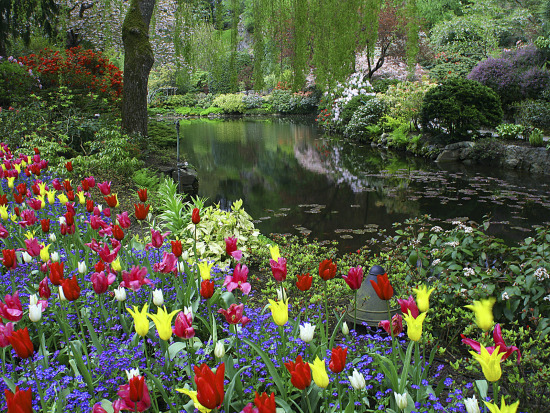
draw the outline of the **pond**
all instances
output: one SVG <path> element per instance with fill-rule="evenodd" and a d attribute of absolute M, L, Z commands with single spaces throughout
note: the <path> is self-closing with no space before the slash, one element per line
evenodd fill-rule
<path fill-rule="evenodd" d="M 546 177 L 511 171 L 454 164 L 439 165 L 431 161 L 375 148 L 367 144 L 354 144 L 337 137 L 326 137 L 311 119 L 284 118 L 244 119 L 181 120 L 181 151 L 200 174 L 199 195 L 227 209 L 234 200 L 243 199 L 245 210 L 254 218 L 257 228 L 263 233 L 304 234 L 321 239 L 337 239 L 343 252 L 353 251 L 385 229 L 391 231 L 392 223 L 425 214 L 444 220 L 467 217 L 481 223 L 486 215 L 491 221 L 490 233 L 508 240 L 519 240 L 528 236 L 534 225 L 546 223 L 550 209 L 549 185 Z"/>

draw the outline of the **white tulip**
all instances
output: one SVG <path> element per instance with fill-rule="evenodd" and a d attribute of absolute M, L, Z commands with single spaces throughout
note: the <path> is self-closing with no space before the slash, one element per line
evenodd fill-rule
<path fill-rule="evenodd" d="M 62 217 L 59 217 L 59 221 L 60 225 L 62 225 L 66 224 L 66 218 L 64 216 L 60 216 Z"/>
<path fill-rule="evenodd" d="M 277 289 L 278 302 L 279 301 L 283 301 L 287 299 L 287 296 L 286 289 L 283 289 L 283 292 L 281 292 L 281 289 Z"/>
<path fill-rule="evenodd" d="M 125 370 L 127 376 L 129 382 L 133 377 L 137 376 L 138 378 L 140 375 L 140 373 L 139 368 L 133 368 L 129 370 Z"/>
<path fill-rule="evenodd" d="M 29 305 L 37 305 L 38 301 L 38 298 L 36 294 L 34 294 L 29 296 Z"/>
<path fill-rule="evenodd" d="M 183 312 L 187 315 L 187 314 L 191 314 L 192 317 L 193 315 L 193 311 L 192 307 L 190 307 L 184 306 Z"/>
<path fill-rule="evenodd" d="M 403 410 L 407 408 L 408 402 L 407 394 L 406 390 L 403 394 L 399 394 L 395 392 L 394 393 L 394 397 L 395 397 L 398 408 Z"/>
<path fill-rule="evenodd" d="M 58 288 L 59 300 L 62 301 L 67 301 L 67 300 L 64 294 L 62 286 L 59 286 Z"/>
<path fill-rule="evenodd" d="M 366 386 L 366 382 L 364 377 L 363 374 L 358 372 L 357 369 L 354 369 L 352 376 L 348 376 L 348 378 L 352 387 L 356 390 L 361 390 L 365 388 Z"/>
<path fill-rule="evenodd" d="M 49 238 L 49 239 L 52 243 L 56 242 L 56 235 L 54 233 L 50 233 Z"/>
<path fill-rule="evenodd" d="M 87 266 L 85 262 L 83 261 L 78 263 L 78 270 L 79 274 L 83 274 L 87 272 Z"/>
<path fill-rule="evenodd" d="M 25 250 L 22 254 L 23 261 L 28 264 L 29 263 L 32 261 L 32 256 L 26 251 Z"/>
<path fill-rule="evenodd" d="M 157 306 L 161 307 L 164 303 L 163 293 L 161 289 L 155 289 L 153 292 L 153 303 Z"/>
<path fill-rule="evenodd" d="M 475 395 L 471 398 L 468 398 L 464 399 L 464 403 L 467 413 L 480 413 L 480 411 L 477 399 Z"/>
<path fill-rule="evenodd" d="M 312 341 L 313 339 L 314 333 L 316 326 L 309 323 L 305 323 L 304 325 L 299 325 L 300 331 L 300 339 L 305 342 L 308 343 Z"/>
<path fill-rule="evenodd" d="M 126 296 L 126 292 L 124 288 L 125 287 L 120 286 L 114 290 L 115 298 L 117 301 L 122 302 L 120 301 L 125 301 L 127 297 Z"/>
<path fill-rule="evenodd" d="M 343 322 L 341 329 L 342 329 L 342 334 L 344 335 L 348 335 L 349 333 L 349 328 L 346 322 Z"/>
<path fill-rule="evenodd" d="M 55 251 L 50 254 L 50 259 L 51 257 L 52 262 L 58 262 L 60 257 L 59 258 L 59 254 Z"/>
<path fill-rule="evenodd" d="M 42 314 L 42 306 L 39 304 L 30 304 L 29 307 L 29 317 L 32 322 L 35 322 L 40 321 Z"/>
<path fill-rule="evenodd" d="M 225 347 L 223 342 L 221 341 L 217 341 L 214 352 L 215 357 L 220 358 L 222 358 L 225 354 Z"/>
<path fill-rule="evenodd" d="M 185 269 L 184 262 L 180 261 L 179 261 L 177 265 L 178 269 L 178 272 L 183 273 Z"/>

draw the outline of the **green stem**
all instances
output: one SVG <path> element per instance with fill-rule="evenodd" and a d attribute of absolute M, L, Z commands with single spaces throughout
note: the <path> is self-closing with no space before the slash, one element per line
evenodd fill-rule
<path fill-rule="evenodd" d="M 193 344 L 192 342 L 193 338 L 189 339 L 188 339 L 186 343 L 188 355 L 189 355 L 190 361 L 188 364 L 189 366 L 189 376 L 191 380 L 191 383 L 194 383 L 194 371 L 193 367 L 195 363 L 194 359 Z"/>
<path fill-rule="evenodd" d="M 357 300 L 358 290 L 355 290 L 354 305 L 354 330 L 356 330 L 357 314 Z"/>
<path fill-rule="evenodd" d="M 84 329 L 82 320 L 80 319 L 80 315 L 76 301 L 73 301 L 74 305 L 75 312 L 77 316 L 77 320 L 80 327 L 80 330 L 82 334 L 82 346 L 87 359 L 88 364 L 90 362 L 89 357 Z"/>
<path fill-rule="evenodd" d="M 312 413 L 312 410 L 311 403 L 308 396 L 307 391 L 307 389 L 304 389 L 303 392 L 305 398 L 307 403 L 308 409 L 308 413 Z"/>
<path fill-rule="evenodd" d="M 34 364 L 34 360 L 30 359 L 30 364 L 35 380 L 40 397 L 40 401 L 43 413 L 48 411 L 45 401 L 44 394 L 42 387 L 38 378 Z"/>
<path fill-rule="evenodd" d="M 389 323 L 389 327 L 391 338 L 391 342 L 392 350 L 391 355 L 392 353 L 392 361 L 394 365 L 398 365 L 396 363 L 396 358 L 394 350 L 395 350 L 394 346 L 394 342 L 393 325 L 391 315 L 389 300 L 386 300 Z"/>
<path fill-rule="evenodd" d="M 36 323 L 37 327 L 37 331 L 39 338 L 40 343 L 40 347 L 43 357 L 43 365 L 46 369 L 47 368 L 49 367 L 49 361 L 48 356 L 46 350 L 45 342 L 45 338 L 43 334 L 42 333 L 42 326 L 40 323 Z"/>
<path fill-rule="evenodd" d="M 498 399 L 499 389 L 498 381 L 494 381 L 492 384 L 493 388 L 493 395 L 494 403 L 496 404 L 498 403 Z"/>
<path fill-rule="evenodd" d="M 328 281 L 325 281 L 325 306 L 326 326 L 326 337 L 327 343 L 326 347 L 328 348 L 329 342 L 329 322 L 328 303 Z"/>

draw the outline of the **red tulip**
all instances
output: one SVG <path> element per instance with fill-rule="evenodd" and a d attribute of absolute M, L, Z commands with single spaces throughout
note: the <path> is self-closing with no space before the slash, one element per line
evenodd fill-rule
<path fill-rule="evenodd" d="M 7 339 L 12 346 L 16 353 L 19 358 L 25 359 L 31 357 L 34 353 L 34 348 L 29 336 L 28 329 L 26 326 L 23 330 L 14 331 Z"/>
<path fill-rule="evenodd" d="M 24 182 L 17 185 L 16 189 L 20 195 L 25 195 L 27 191 L 27 189 L 26 182 L 25 184 Z M 6 195 L 3 196 L 6 197 Z"/>
<path fill-rule="evenodd" d="M 119 389 L 117 393 L 120 398 L 113 403 L 113 407 L 115 411 L 128 410 L 132 412 L 143 412 L 149 409 L 151 405 L 151 401 L 149 391 L 146 383 L 144 377 L 137 375 L 139 376 L 134 376 L 130 379 L 128 384 L 119 386 Z"/>
<path fill-rule="evenodd" d="M 312 284 L 313 277 L 309 275 L 309 273 L 306 274 L 298 275 L 297 276 L 298 280 L 296 283 L 297 288 L 301 290 L 302 291 L 306 291 L 310 289 Z"/>
<path fill-rule="evenodd" d="M 86 210 L 88 213 L 92 213 L 94 209 L 94 204 L 93 200 L 89 199 L 87 199 L 86 202 Z"/>
<path fill-rule="evenodd" d="M 98 183 L 97 186 L 101 193 L 105 196 L 106 196 L 110 195 L 111 191 L 111 182 L 104 182 L 102 183 Z"/>
<path fill-rule="evenodd" d="M 105 267 L 105 265 L 103 261 L 101 260 L 93 266 L 96 272 L 99 272 L 104 271 Z"/>
<path fill-rule="evenodd" d="M 195 373 L 195 382 L 197 386 L 197 398 L 200 404 L 209 409 L 213 409 L 222 404 L 224 397 L 224 384 L 225 364 L 221 363 L 217 369 L 215 375 L 207 365 L 203 363 L 200 367 L 193 366 Z"/>
<path fill-rule="evenodd" d="M 121 241 L 124 237 L 124 233 L 119 225 L 114 225 L 112 229 L 113 235 L 118 241 Z"/>
<path fill-rule="evenodd" d="M 276 411 L 275 395 L 273 391 L 269 397 L 264 391 L 260 396 L 256 391 L 254 402 L 255 405 L 258 409 L 258 413 L 275 413 Z"/>
<path fill-rule="evenodd" d="M 9 389 L 5 389 L 5 394 L 7 406 L 7 413 L 32 413 L 32 391 L 30 387 L 26 390 L 19 390 L 18 385 L 14 394 Z"/>
<path fill-rule="evenodd" d="M 62 285 L 63 291 L 65 298 L 69 301 L 74 301 L 78 299 L 80 295 L 80 288 L 75 274 L 72 279 L 67 279 L 63 280 Z"/>
<path fill-rule="evenodd" d="M 204 299 L 208 299 L 212 297 L 214 293 L 214 289 L 215 285 L 213 281 L 209 280 L 202 280 L 200 290 L 200 294 Z"/>
<path fill-rule="evenodd" d="M 67 179 L 63 181 L 63 186 L 65 190 L 66 191 L 68 192 L 73 190 L 73 188 L 71 184 L 70 180 Z"/>
<path fill-rule="evenodd" d="M 50 219 L 46 218 L 47 219 L 41 219 L 41 226 L 43 233 L 48 233 L 50 229 Z"/>
<path fill-rule="evenodd" d="M 388 277 L 387 273 L 377 276 L 377 282 L 370 280 L 372 286 L 378 296 L 382 300 L 390 300 L 393 295 L 393 288 L 390 283 Z"/>
<path fill-rule="evenodd" d="M 71 226 L 74 225 L 74 214 L 68 211 L 64 214 L 64 215 L 66 223 L 67 226 Z"/>
<path fill-rule="evenodd" d="M 3 261 L 3 265 L 8 269 L 16 268 L 17 264 L 16 254 L 14 249 L 3 249 L 2 251 Z"/>
<path fill-rule="evenodd" d="M 38 184 L 39 181 L 35 181 L 31 188 L 32 191 L 35 196 L 40 195 L 40 188 Z M 21 195 L 23 195 L 22 193 Z"/>
<path fill-rule="evenodd" d="M 141 401 L 144 396 L 144 382 L 145 380 L 143 376 L 133 376 L 129 381 L 129 389 L 130 391 L 129 396 L 131 401 L 135 403 Z"/>
<path fill-rule="evenodd" d="M 325 281 L 332 279 L 336 276 L 337 266 L 332 261 L 332 259 L 326 259 L 320 263 L 319 268 L 319 274 L 321 278 Z"/>
<path fill-rule="evenodd" d="M 182 254 L 182 244 L 180 240 L 172 240 L 171 243 L 172 252 L 176 257 L 180 257 Z"/>
<path fill-rule="evenodd" d="M 193 321 L 193 316 L 191 312 L 186 313 L 182 312 L 179 312 L 175 320 L 174 325 L 172 328 L 173 333 L 178 337 L 186 339 L 189 339 L 195 336 L 195 331 L 192 325 Z"/>
<path fill-rule="evenodd" d="M 226 321 L 230 324 L 237 324 L 241 323 L 243 326 L 252 320 L 245 316 L 243 318 L 244 304 L 238 304 L 233 303 L 227 310 L 223 309 L 218 309 L 218 313 L 225 315 Z"/>
<path fill-rule="evenodd" d="M 72 202 L 72 200 L 73 202 L 75 198 L 75 194 L 74 191 L 71 190 L 67 192 L 67 196 L 68 200 Z"/>
<path fill-rule="evenodd" d="M 273 276 L 277 281 L 282 282 L 286 280 L 287 274 L 287 261 L 284 257 L 280 257 L 279 256 L 278 261 L 276 261 L 272 259 L 270 260 L 270 264 Z"/>
<path fill-rule="evenodd" d="M 104 198 L 108 206 L 112 208 L 116 207 L 118 204 L 117 194 L 111 194 L 113 195 L 105 196 L 104 197 Z"/>
<path fill-rule="evenodd" d="M 49 277 L 52 284 L 58 286 L 62 285 L 62 284 L 64 280 L 64 263 L 58 262 L 53 262 L 50 266 L 50 273 Z"/>
<path fill-rule="evenodd" d="M 403 330 L 403 319 L 401 315 L 397 314 L 392 317 L 392 332 L 390 332 L 390 324 L 388 320 L 383 320 L 379 322 L 378 326 L 383 328 L 386 332 L 387 334 L 395 336 L 399 335 Z"/>
<path fill-rule="evenodd" d="M 89 184 L 87 180 L 85 179 L 83 180 L 81 180 L 82 190 L 84 191 L 88 191 L 90 187 L 89 188 Z"/>
<path fill-rule="evenodd" d="M 200 222 L 200 212 L 198 208 L 194 208 L 192 212 L 192 223 L 196 225 Z"/>
<path fill-rule="evenodd" d="M 14 193 L 13 195 L 14 199 L 14 200 L 17 204 L 21 204 L 22 203 L 24 199 L 24 195 L 22 195 Z"/>
<path fill-rule="evenodd" d="M 144 204 L 134 204 L 135 208 L 135 213 L 136 219 L 141 220 L 145 220 L 149 212 L 150 205 L 146 205 L 148 206 L 146 208 Z"/>
<path fill-rule="evenodd" d="M 516 346 L 512 346 L 508 347 L 505 343 L 502 337 L 500 325 L 497 323 L 493 331 L 493 337 L 495 345 L 490 347 L 486 347 L 489 354 L 493 353 L 497 346 L 499 353 L 505 353 L 501 360 L 501 362 L 507 359 L 513 352 L 517 352 L 517 362 L 519 365 L 521 358 L 521 354 L 519 350 Z M 474 350 L 480 354 L 481 348 L 480 343 L 474 340 L 466 338 L 462 333 L 461 335 L 463 343 L 469 345 Z"/>
<path fill-rule="evenodd" d="M 416 318 L 419 314 L 419 310 L 417 305 L 412 295 L 407 300 L 403 299 L 399 299 L 397 300 L 400 306 L 401 306 L 401 310 L 403 314 L 407 315 L 410 309 L 411 316 L 416 319 Z"/>
<path fill-rule="evenodd" d="M 6 205 L 8 201 L 7 199 L 7 195 L 5 194 L 1 195 L 0 196 L 0 206 L 2 206 Z"/>
<path fill-rule="evenodd" d="M 334 373 L 339 373 L 344 370 L 346 362 L 347 350 L 349 349 L 338 346 L 332 349 L 331 359 L 329 365 L 330 370 Z"/>
<path fill-rule="evenodd" d="M 356 267 L 352 267 L 348 272 L 348 275 L 343 277 L 345 281 L 352 290 L 358 290 L 361 286 L 363 279 L 363 270 L 360 265 Z"/>
<path fill-rule="evenodd" d="M 65 166 L 68 172 L 72 172 L 73 170 L 73 166 L 71 161 L 67 161 L 69 162 L 66 162 Z"/>
<path fill-rule="evenodd" d="M 44 277 L 40 283 L 39 284 L 39 296 L 42 298 L 49 299 L 51 295 L 51 289 L 49 288 L 48 281 L 48 277 Z"/>
<path fill-rule="evenodd" d="M 137 190 L 139 198 L 141 202 L 145 203 L 147 200 L 148 195 L 147 193 L 147 189 L 145 188 Z"/>
<path fill-rule="evenodd" d="M 285 366 L 291 375 L 291 382 L 297 389 L 302 390 L 308 387 L 311 383 L 311 371 L 310 367 L 308 363 L 304 363 L 301 355 L 298 355 L 295 362 L 291 361 L 284 363 Z"/>

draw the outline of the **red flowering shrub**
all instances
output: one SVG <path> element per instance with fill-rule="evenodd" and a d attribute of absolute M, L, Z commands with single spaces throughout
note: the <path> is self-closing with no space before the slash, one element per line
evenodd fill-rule
<path fill-rule="evenodd" d="M 85 49 L 80 46 L 66 50 L 64 54 L 47 48 L 35 54 L 21 57 L 21 62 L 39 76 L 45 89 L 58 87 L 63 85 L 73 89 L 85 89 L 103 98 L 107 98 L 110 102 L 117 103 L 122 93 L 122 71 L 103 57 L 101 53 Z"/>

